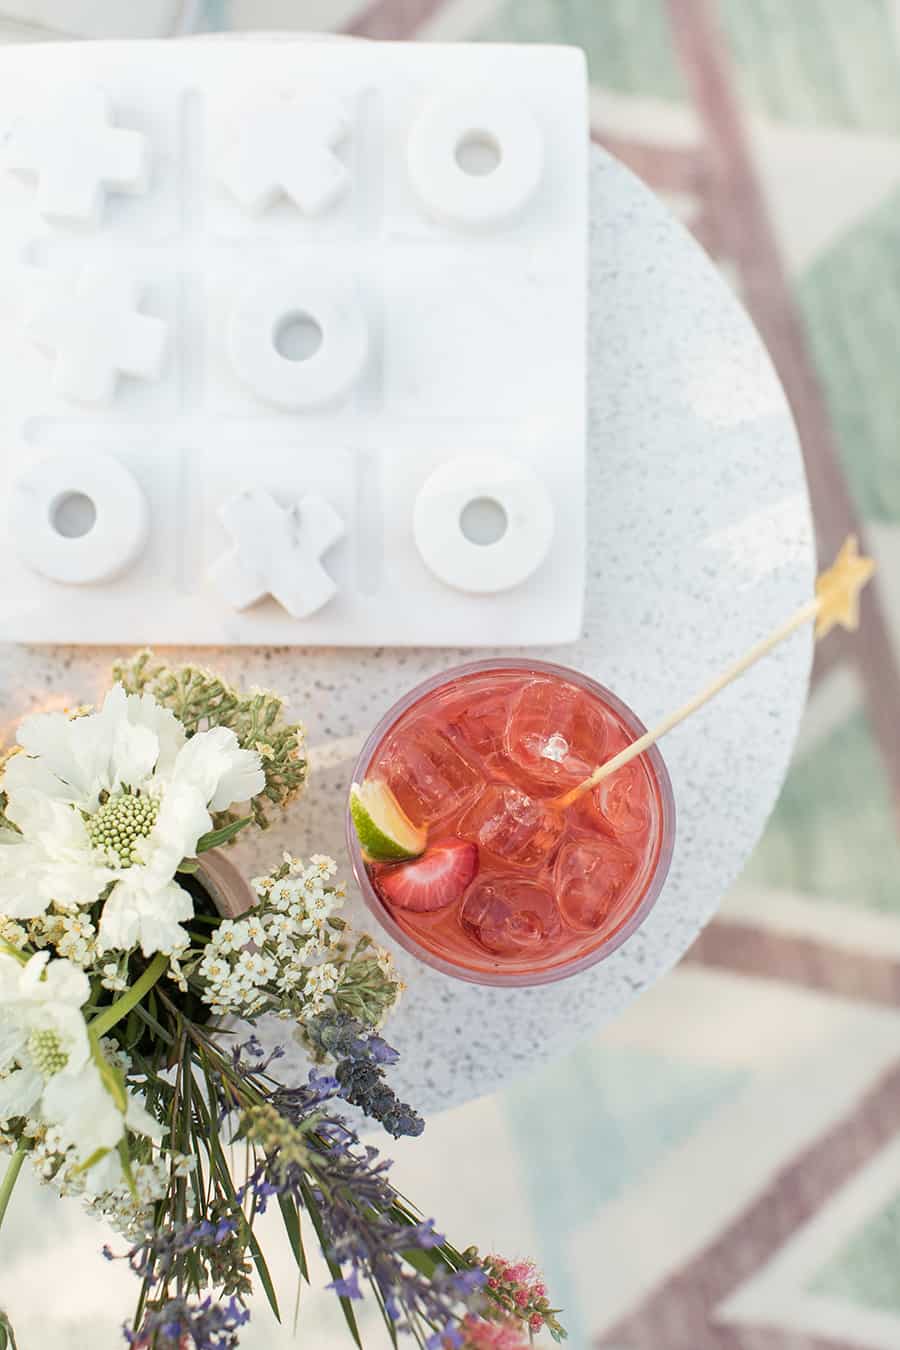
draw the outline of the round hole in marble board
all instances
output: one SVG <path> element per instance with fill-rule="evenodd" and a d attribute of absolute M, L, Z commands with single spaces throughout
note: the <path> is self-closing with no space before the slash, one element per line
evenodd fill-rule
<path fill-rule="evenodd" d="M 468 175 L 474 177 L 486 177 L 495 172 L 500 165 L 503 157 L 501 145 L 495 136 L 488 132 L 480 130 L 472 130 L 464 135 L 457 144 L 455 156 L 459 168 Z"/>
<path fill-rule="evenodd" d="M 276 324 L 273 335 L 273 343 L 278 354 L 286 360 L 294 362 L 303 362 L 311 359 L 321 348 L 324 338 L 323 330 L 319 322 L 310 314 L 304 311 L 296 310 L 284 315 Z"/>
<path fill-rule="evenodd" d="M 58 535 L 68 539 L 80 539 L 92 532 L 97 520 L 97 510 L 94 501 L 87 494 L 77 491 L 69 491 L 61 494 L 52 502 L 49 513 L 51 525 Z"/>
<path fill-rule="evenodd" d="M 509 522 L 507 514 L 501 503 L 494 498 L 483 496 L 472 499 L 464 508 L 460 515 L 460 529 L 467 541 L 480 546 L 488 546 L 498 543 L 506 534 Z"/>

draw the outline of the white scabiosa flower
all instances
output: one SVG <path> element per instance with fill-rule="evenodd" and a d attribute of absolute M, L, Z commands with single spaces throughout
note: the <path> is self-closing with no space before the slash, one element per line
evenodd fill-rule
<path fill-rule="evenodd" d="M 221 726 L 197 733 L 189 741 L 180 722 L 149 695 L 127 695 L 121 686 L 114 686 L 98 713 L 72 720 L 62 714 L 41 714 L 24 720 L 17 736 L 22 752 L 8 760 L 0 784 L 7 797 L 5 814 L 18 831 L 0 831 L 0 912 L 12 919 L 29 919 L 44 913 L 51 902 L 71 908 L 89 906 L 105 895 L 99 926 L 98 949 L 128 951 L 139 945 L 145 956 L 181 951 L 188 942 L 182 923 L 194 913 L 191 898 L 174 878 L 181 860 L 194 856 L 199 839 L 212 828 L 211 814 L 258 795 L 266 784 L 259 754 L 241 748 L 233 731 Z"/>
<path fill-rule="evenodd" d="M 24 966 L 11 956 L 0 954 L 0 1121 L 19 1117 L 46 1127 L 56 1149 L 81 1165 L 101 1154 L 106 1158 L 129 1130 L 159 1139 L 160 1130 L 136 1097 L 128 1094 L 126 1111 L 121 1110 L 105 1085 L 93 1056 L 82 1008 L 90 995 L 90 983 L 84 972 L 67 959 L 52 960 L 46 951 L 32 956 Z M 119 1158 L 113 1154 L 113 1171 L 120 1176 Z"/>
<path fill-rule="evenodd" d="M 6 1074 L 0 1081 L 0 1120 L 21 1117 L 45 1119 L 44 1098 L 50 1092 L 52 1103 L 59 1105 L 78 1084 L 90 1061 L 91 1051 L 82 1009 L 91 992 L 86 974 L 66 959 L 51 961 L 48 952 L 40 952 L 22 966 L 14 957 L 0 953 L 0 1071 Z"/>

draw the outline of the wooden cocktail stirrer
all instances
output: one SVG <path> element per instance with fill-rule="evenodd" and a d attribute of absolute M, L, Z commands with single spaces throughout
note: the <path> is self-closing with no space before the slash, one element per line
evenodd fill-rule
<path fill-rule="evenodd" d="M 645 751 L 665 734 L 692 714 L 803 625 L 815 619 L 815 639 L 821 639 L 838 624 L 853 632 L 859 625 L 859 593 L 875 571 L 875 561 L 859 555 L 856 536 L 850 535 L 844 543 L 833 565 L 818 577 L 815 588 L 815 597 L 766 638 L 754 646 L 732 666 L 686 703 L 663 719 L 660 723 L 595 770 L 591 776 L 555 801 L 554 806 L 565 809 L 611 774 Z"/>

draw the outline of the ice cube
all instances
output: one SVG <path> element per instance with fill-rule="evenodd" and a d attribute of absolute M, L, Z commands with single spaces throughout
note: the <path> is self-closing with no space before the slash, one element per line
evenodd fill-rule
<path fill-rule="evenodd" d="M 614 917 L 624 910 L 638 872 L 639 860 L 636 854 L 613 840 L 599 837 L 591 840 L 572 841 L 562 849 L 557 860 L 555 872 L 556 895 L 562 917 L 570 926 L 580 932 L 599 932 Z"/>
<path fill-rule="evenodd" d="M 525 686 L 512 705 L 506 731 L 506 751 L 512 761 L 538 784 L 545 783 L 562 789 L 584 780 L 603 759 L 607 736 L 606 717 L 588 695 L 574 686 L 555 679 L 536 679 Z"/>
<path fill-rule="evenodd" d="M 469 890 L 460 911 L 460 921 L 472 938 L 488 951 L 497 955 L 523 957 L 537 953 L 544 944 L 558 938 L 562 931 L 560 917 L 551 891 L 544 886 L 517 876 L 496 874 L 478 879 Z"/>
<path fill-rule="evenodd" d="M 419 716 L 397 728 L 375 766 L 378 775 L 385 778 L 403 810 L 416 826 L 423 826 L 462 810 L 478 793 L 481 781 L 478 769 L 447 736 L 438 724 L 426 716 Z"/>
<path fill-rule="evenodd" d="M 646 769 L 639 759 L 625 765 L 600 783 L 593 793 L 594 804 L 611 830 L 617 835 L 635 835 L 649 830 L 651 823 L 651 807 L 653 792 Z"/>
<path fill-rule="evenodd" d="M 485 689 L 473 688 L 452 701 L 442 710 L 447 720 L 447 732 L 453 740 L 472 750 L 485 759 L 504 754 L 505 730 L 509 715 L 511 699 L 508 692 L 491 692 Z"/>
<path fill-rule="evenodd" d="M 491 783 L 465 814 L 458 827 L 458 833 L 492 854 L 507 861 L 525 865 L 535 865 L 548 857 L 559 842 L 565 827 L 563 813 L 544 802 L 534 799 L 513 785 Z"/>

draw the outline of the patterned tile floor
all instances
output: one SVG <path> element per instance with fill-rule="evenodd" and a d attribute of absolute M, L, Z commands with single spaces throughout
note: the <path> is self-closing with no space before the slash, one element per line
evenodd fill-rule
<path fill-rule="evenodd" d="M 823 556 L 853 526 L 883 563 L 858 643 L 830 646 L 818 668 L 801 743 L 774 818 L 745 876 L 679 969 L 595 1041 L 504 1094 L 434 1120 L 425 1139 L 398 1150 L 399 1183 L 431 1204 L 453 1234 L 540 1257 L 567 1306 L 574 1350 L 896 1350 L 900 1345 L 900 544 L 900 403 L 896 335 L 900 321 L 900 0 L 506 0 L 140 0 L 0 0 L 0 36 L 10 41 L 46 38 L 52 28 L 89 37 L 250 28 L 334 28 L 376 38 L 564 41 L 585 46 L 592 69 L 595 134 L 665 196 L 737 287 L 772 350 L 801 430 Z M 25 1350 L 115 1345 L 114 1323 L 127 1307 L 128 1280 L 95 1264 L 99 1233 L 76 1209 L 54 1205 L 34 1187 L 19 1194 L 0 1278 L 0 1293 L 20 1316 Z M 313 1295 L 304 1320 L 303 1345 L 328 1347 L 342 1343 L 331 1301 Z M 276 1332 L 260 1312 L 250 1347 L 294 1345 L 290 1331 Z M 47 1283 L 64 1280 L 68 1297 L 48 1300 Z"/>

